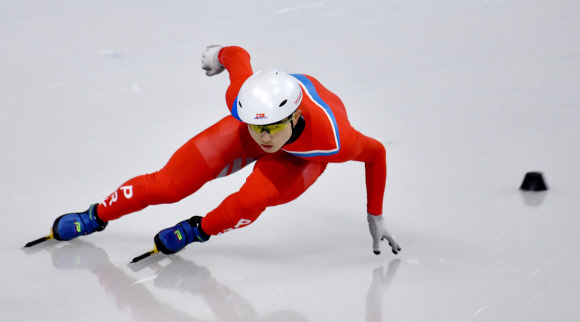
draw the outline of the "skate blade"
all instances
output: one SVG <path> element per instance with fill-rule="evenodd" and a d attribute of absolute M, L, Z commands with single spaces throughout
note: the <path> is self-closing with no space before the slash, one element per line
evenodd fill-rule
<path fill-rule="evenodd" d="M 30 242 L 25 245 L 24 247 L 31 247 L 38 244 L 49 240 L 54 239 L 52 228 L 51 229 L 50 235 L 43 237 L 40 238 L 36 240 Z"/>
<path fill-rule="evenodd" d="M 156 247 L 156 245 L 155 245 L 153 250 L 150 251 L 139 256 L 134 258 L 129 264 L 136 263 L 146 258 L 156 254 L 159 252 Z"/>

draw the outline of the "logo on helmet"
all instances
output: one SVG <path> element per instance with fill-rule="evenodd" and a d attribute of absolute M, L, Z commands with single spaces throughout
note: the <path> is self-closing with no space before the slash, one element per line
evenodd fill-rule
<path fill-rule="evenodd" d="M 302 92 L 300 92 L 299 95 L 294 104 L 297 105 L 300 100 L 301 100 L 302 96 Z"/>
<path fill-rule="evenodd" d="M 256 114 L 255 118 L 253 119 L 264 119 L 268 118 L 264 115 L 266 114 L 261 113 L 263 114 Z"/>

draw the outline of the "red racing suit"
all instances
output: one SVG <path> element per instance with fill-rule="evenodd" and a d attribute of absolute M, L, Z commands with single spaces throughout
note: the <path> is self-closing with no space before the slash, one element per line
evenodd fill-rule
<path fill-rule="evenodd" d="M 295 199 L 308 189 L 324 171 L 328 163 L 339 163 L 353 160 L 364 162 L 367 192 L 367 212 L 373 215 L 381 215 L 386 179 L 386 151 L 381 143 L 364 135 L 353 128 L 349 122 L 346 110 L 341 100 L 314 78 L 308 75 L 292 74 L 298 81 L 304 94 L 300 106 L 305 122 L 304 130 L 297 140 L 284 146 L 281 150 L 271 154 L 264 152 L 250 136 L 248 126 L 237 118 L 234 106 L 239 90 L 246 79 L 253 74 L 249 55 L 242 47 L 222 47 L 218 57 L 221 64 L 228 70 L 231 83 L 226 93 L 226 101 L 232 115 L 226 117 L 193 138 L 176 151 L 165 166 L 157 172 L 136 177 L 126 182 L 99 205 L 97 212 L 102 220 L 109 221 L 152 205 L 176 202 L 192 194 L 207 182 L 230 174 L 255 161 L 254 169 L 238 192 L 231 194 L 215 209 L 207 214 L 202 221 L 202 228 L 208 235 L 214 235 L 245 226 L 255 221 L 267 207 L 283 204 Z"/>

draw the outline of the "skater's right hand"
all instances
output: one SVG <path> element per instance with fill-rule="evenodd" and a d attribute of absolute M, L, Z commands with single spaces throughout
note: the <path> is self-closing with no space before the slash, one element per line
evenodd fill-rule
<path fill-rule="evenodd" d="M 207 47 L 202 54 L 201 64 L 201 68 L 206 71 L 206 76 L 212 76 L 220 73 L 226 68 L 220 63 L 218 58 L 220 50 L 224 47 L 222 46 L 216 45 L 212 45 Z"/>
<path fill-rule="evenodd" d="M 377 216 L 368 214 L 367 219 L 369 224 L 369 228 L 373 241 L 373 251 L 376 255 L 380 255 L 380 241 L 386 239 L 391 247 L 394 254 L 398 254 L 401 249 L 391 232 L 387 229 L 385 221 L 382 214 Z"/>

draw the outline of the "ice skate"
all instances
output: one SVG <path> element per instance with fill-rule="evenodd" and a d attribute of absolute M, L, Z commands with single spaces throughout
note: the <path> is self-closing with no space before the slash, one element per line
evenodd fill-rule
<path fill-rule="evenodd" d="M 55 221 L 52 228 L 53 235 L 56 240 L 67 241 L 76 238 L 76 237 L 90 234 L 96 231 L 101 231 L 105 229 L 108 223 L 101 221 L 97 214 L 97 208 L 98 204 L 91 205 L 87 211 L 80 213 L 71 213 L 60 216 Z"/>

